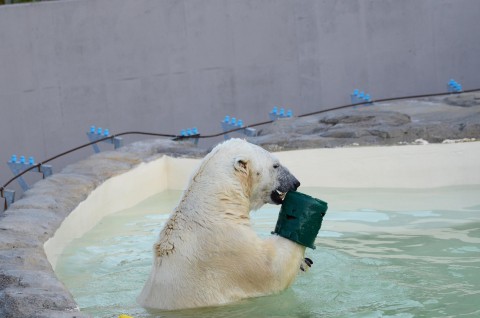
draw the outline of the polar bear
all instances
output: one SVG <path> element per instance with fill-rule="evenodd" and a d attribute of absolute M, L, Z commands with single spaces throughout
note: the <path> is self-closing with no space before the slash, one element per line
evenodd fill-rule
<path fill-rule="evenodd" d="M 273 155 L 260 147 L 239 139 L 231 139 L 215 147 L 203 160 L 198 169 L 193 175 L 179 203 L 166 223 L 154 248 L 154 259 L 151 272 L 137 301 L 142 306 L 148 309 L 171 310 L 227 304 L 244 298 L 260 296 L 280 292 L 291 285 L 300 269 L 306 268 L 311 265 L 311 260 L 304 258 L 305 247 L 275 234 L 266 239 L 260 238 L 250 226 L 249 212 L 259 208 L 266 203 L 281 204 L 286 192 L 296 190 L 300 183 Z"/>

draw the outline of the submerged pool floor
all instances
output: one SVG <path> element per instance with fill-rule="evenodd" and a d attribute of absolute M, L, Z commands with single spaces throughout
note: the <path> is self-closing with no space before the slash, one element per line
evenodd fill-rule
<path fill-rule="evenodd" d="M 152 246 L 169 214 L 178 202 L 181 191 L 168 191 L 155 195 L 135 206 L 105 218 L 92 230 L 70 244 L 59 260 L 56 272 L 72 293 L 81 309 L 95 317 L 117 317 L 121 312 L 136 317 L 390 317 L 480 317 L 478 302 L 480 295 L 480 186 L 464 186 L 422 190 L 400 189 L 352 189 L 302 188 L 298 190 L 329 202 L 329 208 L 316 242 L 316 250 L 307 249 L 307 255 L 315 262 L 308 273 L 299 275 L 292 287 L 278 295 L 245 300 L 228 306 L 151 314 L 139 307 L 135 301 L 149 273 L 152 260 Z M 261 236 L 268 236 L 274 228 L 280 207 L 268 205 L 252 214 L 252 225 Z"/>

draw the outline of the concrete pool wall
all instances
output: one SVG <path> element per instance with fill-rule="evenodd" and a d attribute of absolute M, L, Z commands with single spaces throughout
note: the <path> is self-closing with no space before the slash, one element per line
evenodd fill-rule
<path fill-rule="evenodd" d="M 89 317 L 80 312 L 71 294 L 57 278 L 54 272 L 57 256 L 70 240 L 80 236 L 91 228 L 105 215 L 131 206 L 149 196 L 167 189 L 183 189 L 202 155 L 193 148 L 185 150 L 169 140 L 140 143 L 120 151 L 101 153 L 67 167 L 61 172 L 39 182 L 9 209 L 5 212 L 0 221 L 0 317 L 34 316 L 39 317 Z M 480 141 L 467 143 L 381 147 L 362 147 L 327 149 L 311 149 L 276 153 L 277 157 L 301 180 L 303 186 L 366 188 L 424 188 L 476 184 L 480 184 Z M 193 156 L 198 158 L 171 158 L 163 154 L 181 156 Z M 163 153 L 158 153 L 161 148 L 171 150 Z"/>

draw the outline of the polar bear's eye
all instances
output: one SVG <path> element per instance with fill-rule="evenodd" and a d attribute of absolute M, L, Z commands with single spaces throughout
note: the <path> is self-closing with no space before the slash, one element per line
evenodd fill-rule
<path fill-rule="evenodd" d="M 280 165 L 278 164 L 274 164 L 273 167 L 275 169 L 279 168 Z"/>

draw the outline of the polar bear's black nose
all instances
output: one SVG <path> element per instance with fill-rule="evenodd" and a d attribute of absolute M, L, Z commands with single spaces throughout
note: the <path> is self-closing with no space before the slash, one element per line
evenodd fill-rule
<path fill-rule="evenodd" d="M 278 180 L 280 184 L 278 188 L 275 190 L 279 190 L 281 192 L 285 193 L 289 191 L 295 191 L 300 185 L 300 183 L 297 178 L 290 173 L 286 167 L 280 166 L 278 169 Z"/>
<path fill-rule="evenodd" d="M 295 178 L 294 185 L 294 190 L 297 190 L 300 185 L 300 182 L 296 179 Z"/>

